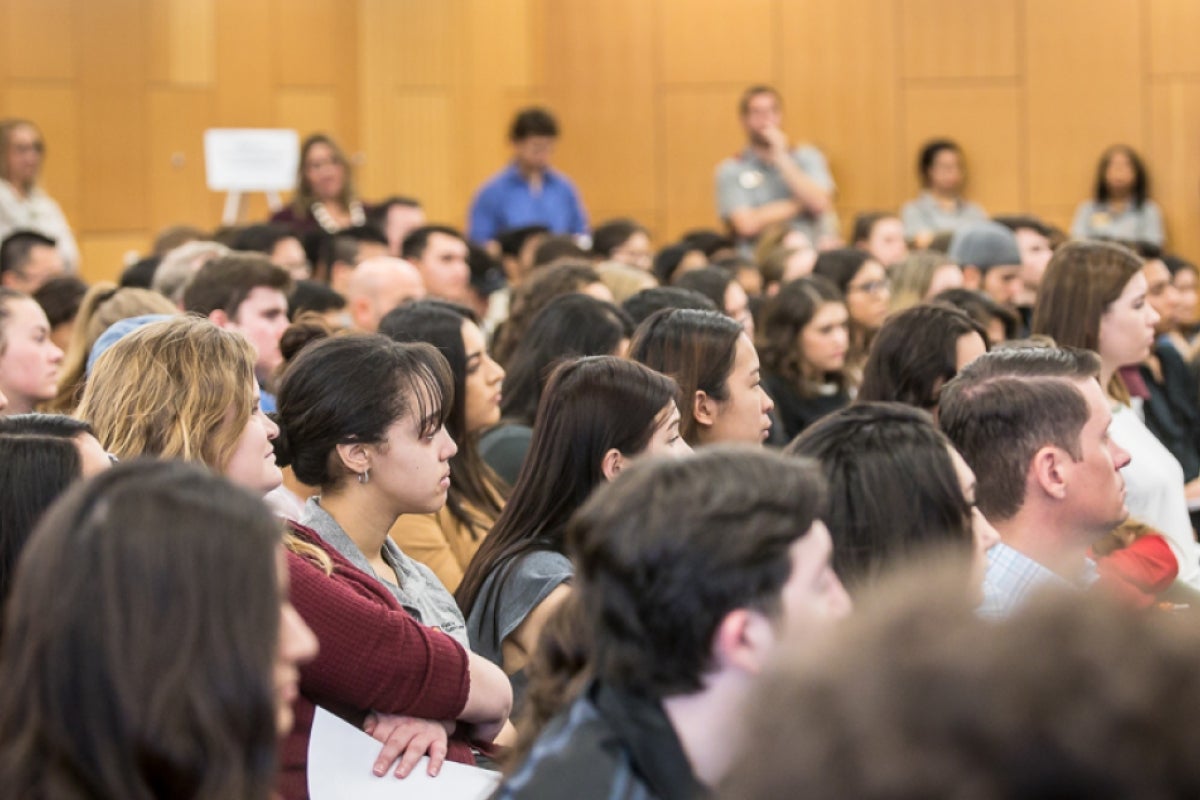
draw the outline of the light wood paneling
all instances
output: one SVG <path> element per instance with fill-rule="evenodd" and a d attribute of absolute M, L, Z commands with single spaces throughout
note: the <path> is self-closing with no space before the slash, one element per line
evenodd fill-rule
<path fill-rule="evenodd" d="M 1017 39 L 1017 0 L 902 0 L 900 13 L 903 59 L 903 73 L 906 78 L 947 79 L 1013 77 L 1018 74 Z"/>
<path fill-rule="evenodd" d="M 271 0 L 271 18 L 275 25 L 273 50 L 275 66 L 275 85 L 280 86 L 332 87 L 336 85 L 337 66 L 352 39 L 346 38 L 345 21 L 353 22 L 353 16 L 348 14 L 347 4 L 338 0 Z M 354 31 L 352 24 L 348 33 L 353 37 Z"/>
<path fill-rule="evenodd" d="M 912 155 L 910 160 L 915 163 L 916 154 L 924 142 L 934 137 L 948 137 L 958 142 L 964 152 L 969 172 L 969 196 L 992 214 L 1017 212 L 1025 208 L 1021 184 L 1022 162 L 1019 145 L 1021 116 L 1019 107 L 1020 91 L 1016 86 L 977 86 L 958 88 L 915 86 L 906 89 L 904 97 L 905 112 L 904 152 Z M 916 196 L 920 188 L 914 168 L 906 185 L 908 197 Z"/>
<path fill-rule="evenodd" d="M 1192 0 L 1146 0 L 1149 35 L 1150 72 L 1154 75 L 1200 74 L 1200 49 L 1196 43 L 1196 34 L 1200 27 L 1200 4 Z"/>
<path fill-rule="evenodd" d="M 658 203 L 658 136 L 669 136 L 678 129 L 659 126 L 654 80 L 656 47 L 661 49 L 667 37 L 657 36 L 652 4 L 640 0 L 616 0 L 603 4 L 573 5 L 549 3 L 548 13 L 547 63 L 554 66 L 545 74 L 547 103 L 560 119 L 563 130 L 558 149 L 557 165 L 579 185 L 585 207 L 628 208 Z M 599 37 L 595 31 L 611 28 L 628 32 L 623 37 Z"/>
<path fill-rule="evenodd" d="M 660 45 L 662 81 L 667 84 L 714 83 L 752 84 L 770 80 L 773 72 L 774 24 L 773 12 L 777 4 L 767 0 L 658 0 L 662 35 Z M 595 4 L 596 10 L 603 11 L 609 4 Z M 642 2 L 648 8 L 652 3 Z M 606 37 L 594 37 L 601 41 Z"/>
<path fill-rule="evenodd" d="M 13 78 L 72 79 L 78 74 L 75 56 L 77 23 L 72 0 L 8 0 L 7 26 L 0 30 L 0 41 L 4 42 L 3 53 L 0 57 L 5 61 L 8 75 Z"/>
<path fill-rule="evenodd" d="M 344 148 L 348 147 L 347 132 L 341 125 L 344 118 L 338 113 L 339 103 L 335 92 L 330 89 L 302 89 L 290 88 L 278 90 L 275 94 L 275 115 L 273 124 L 278 127 L 295 129 L 303 137 L 310 133 L 319 131 L 327 133 L 340 143 Z"/>
<path fill-rule="evenodd" d="M 855 209 L 895 207 L 898 201 L 896 150 L 898 95 L 895 4 L 889 0 L 843 0 L 835 4 L 819 0 L 802 0 L 784 4 L 779 33 L 788 46 L 782 50 L 778 83 L 785 99 L 784 127 L 794 140 L 812 142 L 824 151 L 838 185 L 837 206 L 845 222 Z"/>
<path fill-rule="evenodd" d="M 125 268 L 128 257 L 148 253 L 151 245 L 151 237 L 146 231 L 126 231 L 101 234 L 85 234 L 79 238 L 82 265 L 81 276 L 84 280 L 90 282 L 116 279 Z"/>
<path fill-rule="evenodd" d="M 216 8 L 214 0 L 156 0 L 149 4 L 149 77 L 152 82 L 179 86 L 210 87 L 216 82 L 215 48 L 216 26 Z"/>
<path fill-rule="evenodd" d="M 219 127 L 270 127 L 274 115 L 272 55 L 276 32 L 270 13 L 270 4 L 262 0 L 247 2 L 243 0 L 215 0 L 217 15 L 216 54 L 217 76 L 217 117 L 214 124 Z"/>
<path fill-rule="evenodd" d="M 1139 9 L 1136 0 L 1027 0 L 1025 7 L 1026 60 L 1030 190 L 1032 202 L 1045 205 L 1074 205 L 1089 195 L 1096 162 L 1103 148 L 1115 142 L 1124 142 L 1142 150 L 1144 142 L 1144 81 L 1141 73 L 1143 52 Z"/>
<path fill-rule="evenodd" d="M 447 87 L 461 79 L 463 54 L 462 42 L 463 18 L 463 0 L 441 0 L 435 3 L 424 0 L 389 0 L 386 19 L 394 19 L 394 26 L 384 31 L 394 51 L 393 71 L 387 76 L 394 86 L 410 88 Z"/>
<path fill-rule="evenodd" d="M 397 132 L 392 144 L 396 168 L 389 193 L 401 189 L 422 199 L 427 215 L 431 220 L 454 221 L 462 218 L 465 206 L 455 165 L 452 130 L 456 111 L 447 92 L 415 92 L 398 90 L 393 94 L 392 105 L 396 115 L 392 129 Z"/>
<path fill-rule="evenodd" d="M 77 227 L 80 222 L 80 186 L 82 170 L 80 151 L 82 134 L 79 122 L 79 99 L 77 90 L 70 85 L 59 85 L 34 81 L 30 82 L 13 82 L 9 87 L 4 114 L 34 120 L 40 129 L 47 149 L 40 184 L 60 205 L 71 224 Z"/>
<path fill-rule="evenodd" d="M 721 160 L 736 153 L 743 137 L 736 111 L 740 89 L 697 89 L 679 88 L 666 91 L 663 96 L 663 129 L 667 132 L 664 138 L 663 161 L 667 191 L 664 198 L 664 219 L 665 237 L 659 240 L 663 245 L 692 227 L 715 227 L 718 223 L 715 195 L 715 170 Z M 703 130 L 706 135 L 694 135 Z"/>
<path fill-rule="evenodd" d="M 219 217 L 221 196 L 208 190 L 205 181 L 203 131 L 214 116 L 215 94 L 211 90 L 183 89 L 153 89 L 149 94 L 147 111 L 148 121 L 149 199 L 150 203 L 149 230 L 156 231 L 181 221 L 212 220 Z"/>
<path fill-rule="evenodd" d="M 1200 231 L 1195 222 L 1200 216 L 1200 195 L 1197 191 L 1197 181 L 1200 174 L 1200 150 L 1196 147 L 1200 139 L 1200 83 L 1193 81 L 1168 82 L 1151 86 L 1151 128 L 1150 151 L 1157 166 L 1152 175 L 1152 193 L 1165 212 L 1168 240 L 1172 250 L 1200 256 Z"/>

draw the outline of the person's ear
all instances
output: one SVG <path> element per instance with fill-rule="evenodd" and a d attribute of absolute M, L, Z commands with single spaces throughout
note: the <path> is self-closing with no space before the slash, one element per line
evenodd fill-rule
<path fill-rule="evenodd" d="M 1045 495 L 1056 500 L 1064 500 L 1067 494 L 1069 472 L 1071 460 L 1068 453 L 1056 446 L 1046 445 L 1038 450 L 1031 461 L 1030 470 L 1032 478 Z"/>
<path fill-rule="evenodd" d="M 230 319 L 227 313 L 222 309 L 215 309 L 209 313 L 208 318 L 213 324 L 220 328 L 227 328 L 230 323 Z"/>
<path fill-rule="evenodd" d="M 761 611 L 744 608 L 738 608 L 726 614 L 719 623 L 714 634 L 712 645 L 713 662 L 718 670 L 732 669 L 751 675 L 757 675 L 763 670 L 775 648 L 777 637 L 771 622 Z"/>
<path fill-rule="evenodd" d="M 601 470 L 607 481 L 612 481 L 621 471 L 626 465 L 626 460 L 619 450 L 615 448 L 611 448 L 603 455 L 601 463 Z"/>
<path fill-rule="evenodd" d="M 351 472 L 360 475 L 370 468 L 371 461 L 367 446 L 361 443 L 336 444 L 336 452 L 343 465 Z"/>
<path fill-rule="evenodd" d="M 964 265 L 962 268 L 964 288 L 976 291 L 981 290 L 983 283 L 983 272 L 979 267 L 972 265 Z"/>
<path fill-rule="evenodd" d="M 695 393 L 693 407 L 693 415 L 696 421 L 701 425 L 710 427 L 715 424 L 719 409 L 715 400 L 702 390 L 697 390 Z"/>
<path fill-rule="evenodd" d="M 372 302 L 370 298 L 361 296 L 357 296 L 351 299 L 349 308 L 350 314 L 355 326 L 362 330 L 367 330 L 371 316 L 372 306 Z"/>

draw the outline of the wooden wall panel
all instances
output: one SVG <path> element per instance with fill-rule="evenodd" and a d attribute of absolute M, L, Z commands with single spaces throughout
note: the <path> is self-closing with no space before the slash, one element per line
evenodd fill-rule
<path fill-rule="evenodd" d="M 1025 49 L 1031 203 L 1062 206 L 1076 204 L 1088 195 L 1097 158 L 1106 146 L 1121 141 L 1141 150 L 1145 143 L 1143 57 L 1141 20 L 1137 0 L 1027 0 L 1024 8 L 1026 45 Z"/>
<path fill-rule="evenodd" d="M 466 203 L 462 185 L 458 180 L 452 143 L 455 107 L 447 93 L 434 91 L 424 92 L 396 90 L 392 99 L 396 134 L 392 140 L 396 169 L 391 189 L 385 189 L 386 194 L 401 190 L 421 198 L 428 217 L 432 220 L 453 222 L 464 218 Z"/>
<path fill-rule="evenodd" d="M 1200 4 L 1192 0 L 1147 0 L 1147 19 L 1149 35 L 1150 74 L 1158 75 L 1200 74 L 1200 47 L 1196 47 L 1196 33 L 1200 28 Z"/>
<path fill-rule="evenodd" d="M 271 0 L 271 17 L 275 24 L 273 53 L 275 85 L 287 87 L 306 86 L 332 87 L 336 85 L 337 66 L 349 49 L 350 40 L 345 36 L 344 21 L 353 22 L 353 17 L 346 14 L 345 4 L 336 0 Z M 355 35 L 352 25 L 350 35 Z"/>
<path fill-rule="evenodd" d="M 261 0 L 250 2 L 243 0 L 216 0 L 217 27 L 215 45 L 217 71 L 216 118 L 215 125 L 221 127 L 270 127 L 274 115 L 272 55 L 276 32 L 268 3 Z"/>
<path fill-rule="evenodd" d="M 1153 173 L 1152 192 L 1165 213 L 1168 241 L 1172 250 L 1189 254 L 1194 258 L 1200 255 L 1200 227 L 1195 223 L 1200 217 L 1200 192 L 1197 187 L 1200 168 L 1200 96 L 1200 83 L 1193 81 L 1177 81 L 1152 85 L 1150 92 L 1152 126 L 1149 150 L 1157 167 Z"/>
<path fill-rule="evenodd" d="M 632 209 L 658 203 L 658 137 L 672 128 L 660 129 L 654 80 L 656 51 L 660 51 L 665 37 L 657 36 L 653 5 L 642 0 L 622 0 L 601 4 L 548 4 L 546 60 L 551 67 L 545 76 L 546 101 L 560 118 L 563 130 L 555 163 L 579 185 L 585 208 Z M 623 37 L 596 36 L 595 32 L 609 27 L 627 32 Z"/>
<path fill-rule="evenodd" d="M 138 256 L 149 252 L 153 237 L 142 231 L 84 234 L 78 238 L 81 254 L 81 277 L 86 281 L 115 280 L 131 260 L 136 260 Z"/>
<path fill-rule="evenodd" d="M 1013 77 L 1018 74 L 1017 39 L 1017 0 L 900 0 L 901 8 L 900 15 L 903 56 L 902 67 L 905 78 L 947 79 Z"/>
<path fill-rule="evenodd" d="M 273 126 L 294 129 L 303 137 L 314 132 L 323 132 L 328 134 L 349 150 L 347 131 L 343 126 L 346 117 L 339 113 L 339 102 L 335 92 L 331 89 L 288 88 L 278 90 L 275 94 L 275 111 Z"/>
<path fill-rule="evenodd" d="M 7 26 L 0 31 L 0 39 L 4 44 L 0 57 L 5 61 L 8 75 L 13 78 L 71 79 L 77 76 L 75 52 L 77 30 L 81 30 L 73 13 L 76 3 L 71 0 L 9 0 Z"/>
<path fill-rule="evenodd" d="M 461 78 L 463 49 L 461 43 L 461 32 L 463 28 L 463 0 L 441 0 L 435 3 L 424 0 L 388 0 L 393 7 L 389 10 L 396 24 L 383 32 L 395 50 L 393 72 L 387 76 L 395 86 L 411 88 L 448 87 Z"/>
<path fill-rule="evenodd" d="M 77 90 L 73 86 L 32 81 L 11 83 L 7 96 L 7 102 L 1 115 L 25 118 L 36 122 L 41 131 L 47 148 L 41 179 L 42 186 L 60 205 L 72 225 L 78 227 L 80 223 L 80 193 L 82 166 L 80 151 L 82 134 L 79 117 L 79 98 Z"/>
<path fill-rule="evenodd" d="M 785 99 L 784 127 L 794 140 L 812 142 L 824 151 L 838 185 L 837 205 L 846 225 L 855 209 L 896 207 L 898 200 L 896 144 L 898 137 L 898 93 L 895 4 L 889 0 L 843 0 L 835 4 L 821 0 L 798 0 L 784 4 L 778 33 L 788 46 L 782 49 L 777 83 Z"/>
<path fill-rule="evenodd" d="M 1020 91 L 1016 86 L 931 87 L 918 85 L 906 89 L 904 97 L 905 121 L 903 153 L 912 155 L 909 162 L 915 163 L 917 153 L 924 142 L 935 137 L 949 137 L 958 142 L 964 151 L 969 171 L 969 196 L 992 214 L 1019 212 L 1024 209 L 1022 179 Z M 920 188 L 914 169 L 910 169 L 906 189 L 906 198 L 915 197 Z"/>
<path fill-rule="evenodd" d="M 209 220 L 219 217 L 221 196 L 208 190 L 205 181 L 203 132 L 215 115 L 215 93 L 210 90 L 184 89 L 152 89 L 149 94 L 147 113 L 149 176 L 148 194 L 150 211 L 148 229 L 153 232 L 182 221 Z"/>
<path fill-rule="evenodd" d="M 750 84 L 770 81 L 774 67 L 775 24 L 774 10 L 777 5 L 769 0 L 658 0 L 662 34 L 659 49 L 661 56 L 661 81 L 668 85 L 703 83 Z M 600 10 L 607 4 L 596 4 Z"/>
<path fill-rule="evenodd" d="M 214 0 L 154 0 L 148 7 L 149 41 L 149 78 L 151 82 L 179 86 L 208 87 L 216 82 L 215 46 L 216 28 L 216 6 Z"/>
<path fill-rule="evenodd" d="M 716 227 L 718 223 L 715 192 L 715 171 L 719 162 L 739 151 L 743 135 L 736 113 L 737 101 L 742 89 L 699 89 L 679 88 L 668 91 L 662 96 L 664 141 L 662 151 L 666 188 L 661 241 L 664 245 L 693 227 Z M 706 135 L 695 135 L 703 130 Z"/>

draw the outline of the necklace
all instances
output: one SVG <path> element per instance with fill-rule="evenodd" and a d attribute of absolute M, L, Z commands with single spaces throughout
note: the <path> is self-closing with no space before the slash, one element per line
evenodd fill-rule
<path fill-rule="evenodd" d="M 322 202 L 318 201 L 312 204 L 310 208 L 314 218 L 323 230 L 329 233 L 335 233 L 343 229 L 335 220 Z M 356 227 L 364 225 L 366 221 L 365 211 L 361 202 L 357 200 L 352 200 L 348 207 L 351 226 Z"/>

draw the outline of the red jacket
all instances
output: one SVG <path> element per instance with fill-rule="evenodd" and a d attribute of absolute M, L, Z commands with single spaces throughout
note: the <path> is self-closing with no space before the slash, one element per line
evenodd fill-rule
<path fill-rule="evenodd" d="M 363 573 L 308 528 L 289 521 L 290 530 L 299 538 L 321 548 L 334 562 L 332 576 L 302 556 L 288 552 L 291 602 L 319 640 L 319 653 L 314 660 L 300 668 L 300 695 L 294 705 L 295 724 L 281 746 L 279 791 L 286 800 L 308 798 L 306 772 L 307 752 L 315 705 L 322 706 L 360 727 L 370 710 L 440 720 L 455 720 L 465 708 L 470 685 L 468 654 L 452 637 L 418 623 L 374 577 Z M 471 764 L 475 763 L 468 742 L 451 738 L 447 759 Z"/>

